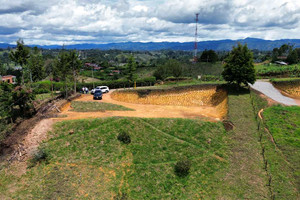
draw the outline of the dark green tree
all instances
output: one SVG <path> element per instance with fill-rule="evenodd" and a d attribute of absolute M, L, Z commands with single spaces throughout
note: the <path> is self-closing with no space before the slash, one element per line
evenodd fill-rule
<path fill-rule="evenodd" d="M 159 65 L 154 72 L 153 75 L 157 80 L 163 80 L 168 77 L 169 73 L 168 69 L 163 65 Z"/>
<path fill-rule="evenodd" d="M 11 111 L 12 107 L 11 104 L 13 103 L 12 92 L 12 84 L 10 84 L 6 82 L 1 82 L 0 85 L 0 119 L 8 119 L 6 118 L 11 117 Z"/>
<path fill-rule="evenodd" d="M 35 97 L 31 89 L 28 88 L 24 86 L 17 86 L 13 91 L 12 96 L 14 104 L 15 105 L 19 107 L 19 113 L 18 115 L 22 117 L 31 117 L 34 112 L 34 110 L 33 101 Z"/>
<path fill-rule="evenodd" d="M 288 54 L 287 59 L 286 61 L 290 64 L 294 64 L 298 63 L 298 54 L 296 49 L 293 50 Z"/>
<path fill-rule="evenodd" d="M 136 65 L 137 67 L 135 60 L 133 56 L 130 56 L 128 59 L 128 64 L 127 62 L 126 69 L 127 78 L 132 84 L 136 79 L 136 73 L 135 75 L 136 69 Z"/>
<path fill-rule="evenodd" d="M 300 48 L 298 48 L 294 49 L 297 51 L 298 59 L 299 62 L 300 60 Z"/>
<path fill-rule="evenodd" d="M 74 84 L 74 93 L 76 93 L 76 84 L 77 80 L 78 72 L 81 66 L 81 62 L 78 55 L 75 50 L 74 50 L 70 52 L 68 56 L 68 64 L 72 72 Z"/>
<path fill-rule="evenodd" d="M 11 122 L 12 122 L 12 116 L 13 112 L 12 111 L 13 107 L 11 106 L 13 102 L 12 95 L 12 84 L 8 84 L 7 82 L 0 82 L 0 143 L 5 136 L 5 134 L 7 129 L 7 125 Z"/>
<path fill-rule="evenodd" d="M 158 66 L 153 75 L 159 80 L 163 80 L 168 77 L 170 76 L 179 77 L 183 74 L 183 69 L 181 65 L 177 60 L 171 59 L 170 59 L 163 65 Z"/>
<path fill-rule="evenodd" d="M 30 57 L 28 60 L 28 66 L 30 71 L 31 77 L 32 80 L 35 81 L 41 80 L 46 77 L 45 76 L 44 60 L 42 56 L 42 55 L 37 47 L 34 47 L 30 55 Z"/>
<path fill-rule="evenodd" d="M 177 77 L 177 78 L 181 76 L 183 72 L 183 69 L 180 63 L 176 60 L 169 60 L 171 61 L 167 62 L 167 65 L 170 65 L 166 68 L 169 68 L 171 70 L 171 74 L 175 77 Z"/>
<path fill-rule="evenodd" d="M 23 40 L 19 39 L 17 42 L 17 46 L 16 49 L 11 51 L 10 54 L 10 59 L 16 63 L 17 64 L 21 65 L 22 69 L 22 85 L 24 85 L 24 71 L 27 65 L 29 57 L 30 57 L 30 53 L 29 48 L 25 46 Z"/>
<path fill-rule="evenodd" d="M 6 75 L 6 69 L 4 65 L 1 61 L 0 59 L 0 76 L 3 75 L 1 76 Z"/>
<path fill-rule="evenodd" d="M 69 57 L 67 52 L 63 49 L 59 54 L 57 58 L 56 57 L 55 66 L 55 70 L 58 74 L 56 75 L 60 78 L 58 79 L 63 82 L 64 88 L 64 95 L 66 99 L 68 96 L 68 90 L 69 92 L 68 86 L 68 82 L 70 78 L 70 75 L 71 69 L 69 66 Z"/>
<path fill-rule="evenodd" d="M 249 83 L 253 84 L 256 80 L 254 64 L 253 63 L 253 57 L 252 53 L 248 48 L 246 44 L 244 46 L 239 43 L 237 47 L 234 47 L 225 61 L 224 70 L 222 73 L 223 78 L 229 83 L 232 84 L 236 84 L 240 87 L 242 83 L 246 85 Z"/>
<path fill-rule="evenodd" d="M 200 61 L 203 62 L 209 62 L 214 63 L 218 61 L 218 56 L 214 50 L 207 50 L 205 49 L 200 57 Z"/>
<path fill-rule="evenodd" d="M 279 53 L 279 49 L 278 48 L 274 48 L 272 52 L 272 61 L 273 63 L 277 61 L 278 59 Z"/>

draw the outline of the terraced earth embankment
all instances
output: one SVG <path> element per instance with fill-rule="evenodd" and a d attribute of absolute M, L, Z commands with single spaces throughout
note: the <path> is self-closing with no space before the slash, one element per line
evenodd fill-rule
<path fill-rule="evenodd" d="M 272 84 L 278 89 L 285 95 L 299 99 L 300 99 L 300 78 L 298 79 L 278 79 L 272 80 Z"/>
<path fill-rule="evenodd" d="M 86 112 L 76 112 L 72 111 L 71 104 L 67 105 L 63 110 L 62 115 L 66 116 L 62 120 L 90 118 L 109 117 L 117 116 L 128 117 L 157 118 L 196 118 L 205 119 L 211 121 L 222 120 L 227 115 L 227 95 L 226 91 L 216 86 L 207 86 L 203 87 L 199 86 L 190 86 L 186 87 L 179 87 L 170 89 L 140 90 L 123 90 L 113 91 L 110 93 L 103 95 L 103 100 L 99 101 L 99 103 L 109 103 L 119 105 L 131 109 L 131 111 L 121 110 L 111 111 L 113 110 Z M 75 101 L 81 101 L 94 102 L 92 95 L 86 94 L 88 95 L 83 95 Z"/>

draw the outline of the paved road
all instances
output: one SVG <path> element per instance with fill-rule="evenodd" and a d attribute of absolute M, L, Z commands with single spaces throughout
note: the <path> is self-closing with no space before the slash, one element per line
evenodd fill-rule
<path fill-rule="evenodd" d="M 250 83 L 250 87 L 251 87 L 256 90 L 264 94 L 270 98 L 280 103 L 287 105 L 298 105 L 296 101 L 293 99 L 285 96 L 280 93 L 270 82 L 261 80 L 257 80 L 252 86 Z"/>

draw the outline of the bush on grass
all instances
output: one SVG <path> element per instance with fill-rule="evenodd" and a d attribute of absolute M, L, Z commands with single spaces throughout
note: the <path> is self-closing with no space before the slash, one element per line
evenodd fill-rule
<path fill-rule="evenodd" d="M 189 173 L 189 171 L 191 167 L 191 161 L 186 158 L 185 158 L 183 159 L 182 159 L 175 164 L 175 169 L 174 167 L 175 173 L 176 175 L 180 177 L 183 177 L 188 175 Z"/>
<path fill-rule="evenodd" d="M 117 139 L 125 144 L 129 144 L 131 141 L 130 135 L 126 132 L 122 131 L 124 132 L 122 132 L 118 135 Z"/>
<path fill-rule="evenodd" d="M 47 164 L 49 159 L 49 154 L 43 149 L 39 149 L 33 156 L 33 157 L 29 162 L 28 168 L 31 168 L 35 166 L 39 163 L 44 162 Z"/>

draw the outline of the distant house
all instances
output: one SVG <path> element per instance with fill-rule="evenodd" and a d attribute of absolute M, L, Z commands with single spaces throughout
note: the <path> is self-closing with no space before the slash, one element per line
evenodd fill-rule
<path fill-rule="evenodd" d="M 120 74 L 122 72 L 119 70 L 111 70 L 111 73 L 107 74 L 110 76 L 114 76 L 114 74 Z"/>
<path fill-rule="evenodd" d="M 277 59 L 282 60 L 286 60 L 287 58 L 287 56 L 278 56 Z"/>
<path fill-rule="evenodd" d="M 85 63 L 85 67 L 89 69 L 94 69 L 92 70 L 97 71 L 103 68 L 94 63 Z"/>
<path fill-rule="evenodd" d="M 0 75 L 0 82 L 5 82 L 13 84 L 17 83 L 16 82 L 16 76 L 11 75 L 3 76 Z"/>
<path fill-rule="evenodd" d="M 112 73 L 120 74 L 120 70 L 112 70 Z"/>

